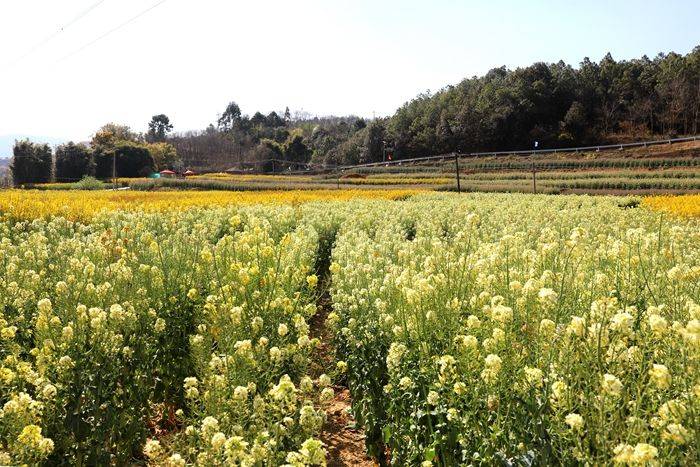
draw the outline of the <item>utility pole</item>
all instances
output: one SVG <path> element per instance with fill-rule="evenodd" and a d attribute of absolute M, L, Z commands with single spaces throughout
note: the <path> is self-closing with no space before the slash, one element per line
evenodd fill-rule
<path fill-rule="evenodd" d="M 532 155 L 533 158 L 532 163 L 532 170 L 533 190 L 533 194 L 537 194 L 536 185 L 536 169 L 534 157 L 535 157 L 535 152 L 538 148 L 539 146 L 539 142 L 535 140 L 534 145 L 534 149 Z"/>
<path fill-rule="evenodd" d="M 460 177 L 459 160 L 459 156 L 456 152 L 452 154 L 454 154 L 455 162 L 456 177 L 457 185 L 457 189 L 458 193 L 461 193 Z"/>

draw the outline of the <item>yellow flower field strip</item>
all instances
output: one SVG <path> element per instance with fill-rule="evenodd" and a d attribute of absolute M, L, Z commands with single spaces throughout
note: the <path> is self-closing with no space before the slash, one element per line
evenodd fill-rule
<path fill-rule="evenodd" d="M 401 199 L 417 194 L 419 190 L 321 190 L 233 192 L 223 191 L 172 191 L 150 192 L 122 191 L 69 191 L 7 190 L 0 192 L 0 214 L 12 219 L 23 220 L 53 216 L 62 216 L 72 220 L 88 220 L 102 210 L 129 210 L 162 211 L 195 207 L 234 205 L 269 204 L 297 204 L 314 201 L 327 200 L 341 201 L 353 199 Z"/>
<path fill-rule="evenodd" d="M 657 196 L 645 198 L 643 201 L 643 205 L 652 209 L 669 212 L 685 216 L 700 217 L 700 194 L 694 194 L 692 195 L 670 196 Z"/>

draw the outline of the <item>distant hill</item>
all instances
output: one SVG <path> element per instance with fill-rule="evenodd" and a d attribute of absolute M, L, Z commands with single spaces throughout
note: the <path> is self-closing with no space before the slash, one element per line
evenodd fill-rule
<path fill-rule="evenodd" d="M 25 139 L 26 138 L 34 142 L 41 143 L 47 143 L 52 146 L 66 142 L 67 139 L 52 137 L 18 134 L 9 134 L 5 135 L 0 135 L 0 158 L 12 158 L 12 152 L 15 140 Z"/>

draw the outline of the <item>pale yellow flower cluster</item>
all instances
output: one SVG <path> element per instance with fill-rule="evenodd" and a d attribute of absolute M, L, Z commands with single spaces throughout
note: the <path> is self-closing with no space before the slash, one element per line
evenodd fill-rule
<path fill-rule="evenodd" d="M 686 464 L 698 458 L 699 450 L 690 443 L 700 428 L 686 407 L 700 408 L 700 357 L 697 285 L 700 281 L 700 225 L 697 220 L 664 216 L 646 209 L 623 209 L 614 198 L 550 197 L 523 195 L 424 195 L 404 205 L 379 208 L 343 224 L 333 253 L 332 274 L 334 314 L 328 321 L 340 342 L 350 387 L 360 387 L 358 406 L 365 408 L 368 433 L 384 433 L 395 462 L 409 464 L 426 455 L 421 446 L 436 446 L 436 456 L 446 465 L 501 463 L 503 459 L 526 459 L 532 452 L 537 463 L 602 465 L 615 462 L 642 465 L 656 462 Z M 374 388 L 372 381 L 386 381 L 382 388 Z M 369 360 L 366 355 L 384 355 L 384 359 Z"/>
<path fill-rule="evenodd" d="M 621 209 L 619 199 L 565 196 L 431 194 L 396 202 L 397 192 L 368 194 L 385 199 L 365 199 L 360 192 L 335 192 L 327 198 L 354 198 L 344 202 L 324 200 L 323 193 L 31 193 L 8 191 L 0 196 L 0 448 L 0 464 L 81 463 L 85 465 L 129 464 L 137 451 L 152 465 L 325 465 L 325 448 L 319 440 L 325 417 L 324 406 L 335 397 L 329 376 L 311 372 L 311 362 L 320 345 L 310 325 L 318 296 L 329 281 L 333 308 L 326 321 L 336 343 L 338 361 L 326 371 L 332 376 L 342 374 L 353 392 L 354 408 L 374 452 L 390 452 L 397 466 L 438 461 L 444 465 L 514 463 L 606 465 L 612 463 L 690 465 L 699 457 L 697 442 L 700 405 L 700 220 L 663 215 L 648 209 Z M 316 268 L 328 262 L 328 276 Z"/>
<path fill-rule="evenodd" d="M 314 270 L 320 238 L 314 225 L 323 212 L 302 223 L 299 206 L 224 207 L 173 212 L 104 212 L 87 225 L 60 218 L 0 222 L 0 276 L 0 393 L 4 402 L 0 414 L 0 460 L 2 464 L 83 463 L 91 465 L 128 464 L 139 449 L 154 465 L 221 464 L 324 464 L 326 451 L 317 439 L 324 420 L 323 406 L 335 397 L 328 375 L 313 380 L 307 376 L 311 354 L 319 342 L 310 336 L 309 318 L 314 315 L 318 281 Z M 154 407 L 173 407 L 170 422 L 185 427 L 166 443 L 154 438 L 142 446 Z"/>

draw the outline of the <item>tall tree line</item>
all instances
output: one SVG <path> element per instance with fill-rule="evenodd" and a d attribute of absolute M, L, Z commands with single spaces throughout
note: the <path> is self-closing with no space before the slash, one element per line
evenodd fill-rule
<path fill-rule="evenodd" d="M 513 70 L 502 67 L 493 69 L 484 76 L 466 79 L 455 86 L 449 86 L 434 94 L 423 94 L 402 106 L 386 123 L 387 131 L 399 157 L 414 156 L 453 151 L 468 151 L 528 148 L 537 140 L 541 146 L 557 147 L 623 139 L 636 139 L 660 135 L 697 134 L 700 129 L 700 45 L 686 56 L 675 53 L 660 54 L 652 60 L 645 56 L 639 59 L 617 61 L 608 53 L 598 64 L 585 57 L 577 69 L 561 61 L 553 64 L 539 63 Z"/>
<path fill-rule="evenodd" d="M 135 177 L 152 175 L 154 171 L 166 169 L 181 169 L 182 165 L 174 146 L 166 141 L 172 127 L 167 116 L 160 114 L 154 116 L 149 124 L 149 129 L 146 135 L 134 132 L 128 126 L 111 123 L 102 126 L 93 136 L 89 144 L 69 142 L 56 147 L 55 157 L 49 145 L 36 143 L 26 140 L 16 141 L 13 150 L 13 156 L 10 168 L 13 184 L 18 185 L 48 182 L 52 180 L 59 182 L 76 182 L 86 177 L 109 178 L 113 175 L 120 177 Z"/>

